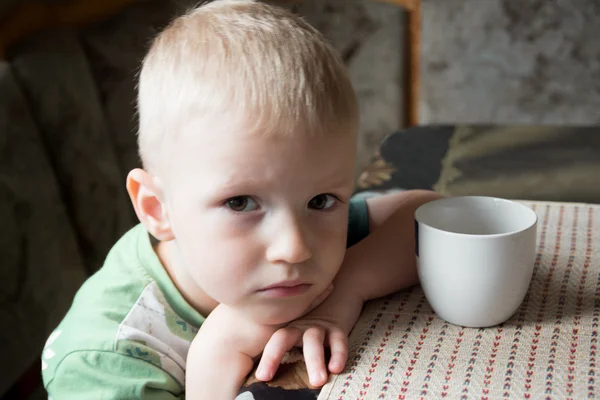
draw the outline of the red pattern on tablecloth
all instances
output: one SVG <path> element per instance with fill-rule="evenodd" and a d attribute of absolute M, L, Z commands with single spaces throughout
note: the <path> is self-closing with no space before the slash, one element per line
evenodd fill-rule
<path fill-rule="evenodd" d="M 538 234 L 538 250 L 531 285 L 521 307 L 510 320 L 496 327 L 481 329 L 464 328 L 450 324 L 436 317 L 419 287 L 404 291 L 388 298 L 368 303 L 350 338 L 350 361 L 346 372 L 334 377 L 322 391 L 319 399 L 452 399 L 541 398 L 592 399 L 598 397 L 596 356 L 600 315 L 600 234 L 596 228 L 600 223 L 600 205 L 524 202 L 535 210 L 539 217 Z"/>

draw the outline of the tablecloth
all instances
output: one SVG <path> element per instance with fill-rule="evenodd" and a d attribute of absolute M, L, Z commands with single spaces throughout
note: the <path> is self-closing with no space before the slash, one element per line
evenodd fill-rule
<path fill-rule="evenodd" d="M 319 400 L 344 399 L 486 399 L 541 398 L 582 399 L 600 398 L 600 378 L 596 360 L 600 304 L 600 206 L 574 203 L 524 202 L 538 213 L 538 251 L 530 288 L 519 310 L 506 322 L 496 327 L 477 329 L 452 325 L 437 317 L 429 305 L 419 286 L 367 304 L 350 337 L 349 361 L 344 373 L 333 376 L 320 393 Z"/>

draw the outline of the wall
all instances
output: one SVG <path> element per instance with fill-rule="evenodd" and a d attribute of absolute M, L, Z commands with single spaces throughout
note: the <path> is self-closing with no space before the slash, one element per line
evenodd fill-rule
<path fill-rule="evenodd" d="M 403 31 L 405 12 L 401 7 L 372 0 L 304 0 L 294 9 L 332 41 L 344 58 L 357 93 L 360 109 L 361 124 L 358 145 L 357 174 L 370 162 L 382 139 L 403 126 L 403 105 L 402 90 L 403 68 Z"/>
<path fill-rule="evenodd" d="M 600 123 L 600 0 L 423 0 L 423 33 L 422 50 L 423 64 L 421 114 L 423 123 L 469 123 L 590 125 Z"/>

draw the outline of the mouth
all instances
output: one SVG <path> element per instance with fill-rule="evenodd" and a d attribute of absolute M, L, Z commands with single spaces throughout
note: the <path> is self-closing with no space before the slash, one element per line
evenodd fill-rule
<path fill-rule="evenodd" d="M 280 282 L 262 289 L 258 290 L 258 293 L 265 296 L 278 298 L 285 297 L 291 297 L 300 295 L 305 293 L 313 285 L 309 284 L 303 283 L 299 281 L 283 281 L 285 282 Z"/>

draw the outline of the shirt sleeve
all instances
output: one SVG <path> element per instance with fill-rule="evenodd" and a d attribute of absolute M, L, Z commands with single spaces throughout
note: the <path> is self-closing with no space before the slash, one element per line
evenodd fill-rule
<path fill-rule="evenodd" d="M 172 400 L 185 398 L 184 389 L 171 375 L 149 362 L 125 355 L 107 351 L 97 351 L 80 351 L 69 354 L 60 363 L 55 370 L 53 378 L 46 386 L 50 399 L 59 400 L 82 399 L 124 400 L 134 399 L 147 400 Z"/>
<path fill-rule="evenodd" d="M 354 198 L 350 200 L 349 209 L 348 231 L 347 238 L 347 247 L 351 247 L 369 235 L 369 220 L 368 207 L 365 199 Z"/>

